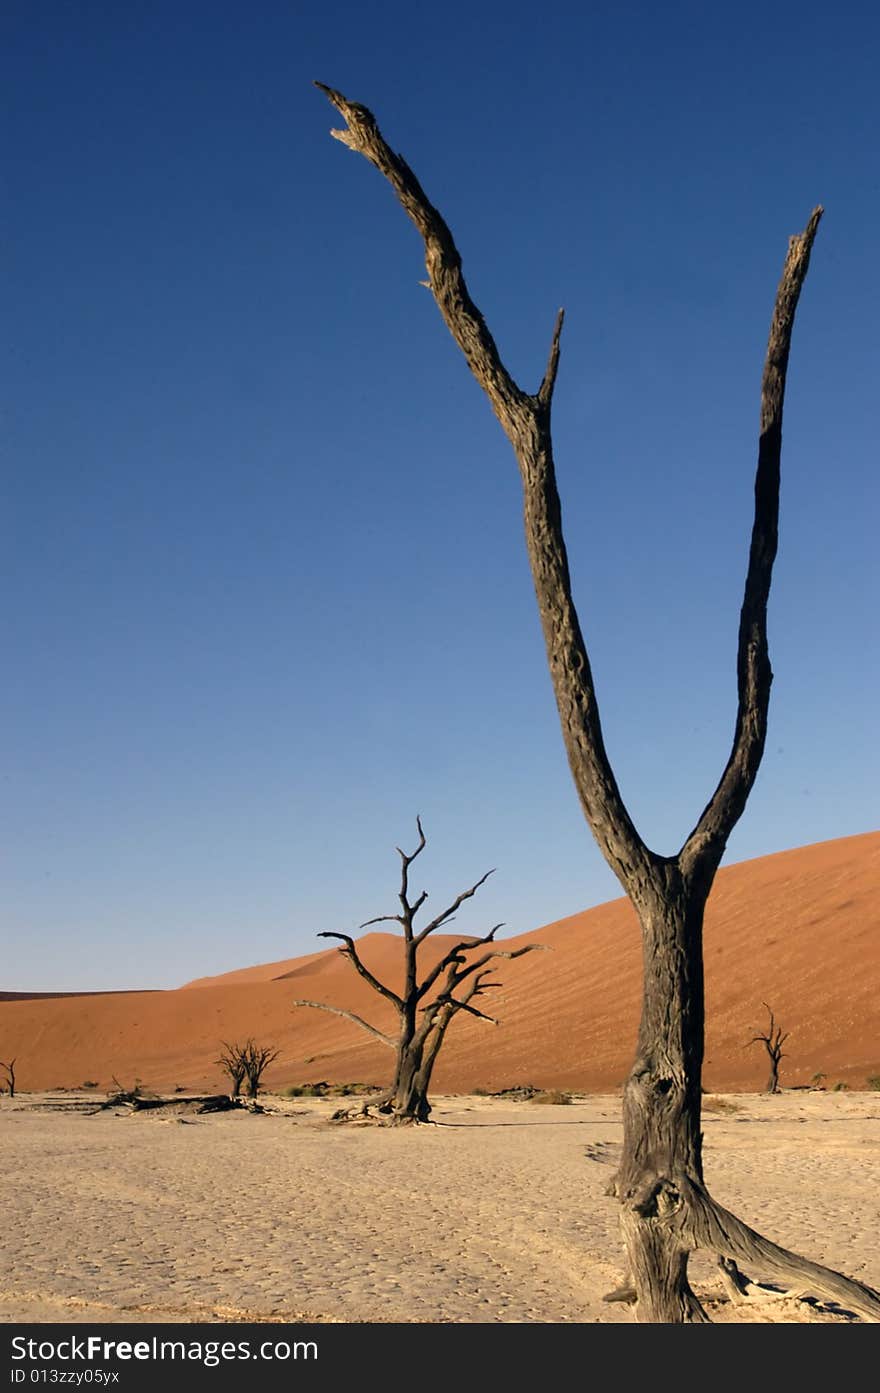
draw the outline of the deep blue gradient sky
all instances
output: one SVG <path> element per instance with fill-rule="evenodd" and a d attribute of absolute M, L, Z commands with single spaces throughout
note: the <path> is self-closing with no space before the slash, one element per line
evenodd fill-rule
<path fill-rule="evenodd" d="M 315 950 L 318 929 L 347 929 L 396 907 L 397 845 L 414 846 L 416 812 L 430 837 L 416 877 L 434 905 L 497 866 L 461 929 L 529 929 L 620 893 L 584 824 L 565 761 L 522 537 L 519 479 L 512 452 L 424 288 L 421 243 L 377 172 L 327 136 L 339 119 L 310 81 L 317 77 L 368 105 L 454 229 L 471 289 L 512 371 L 529 390 L 541 379 L 556 307 L 568 311 L 555 405 L 556 455 L 572 571 L 612 761 L 640 831 L 661 852 L 677 850 L 713 790 L 729 752 L 735 709 L 735 645 L 751 518 L 760 375 L 773 297 L 788 243 L 818 201 L 826 207 L 796 325 L 785 417 L 781 541 L 769 616 L 774 679 L 768 752 L 727 862 L 876 827 L 878 296 L 880 11 L 861 3 L 788 5 L 451 3 L 441 10 L 415 4 L 9 3 L 2 19 L 5 193 L 2 605 L 2 988 L 170 987 L 196 975 Z"/>

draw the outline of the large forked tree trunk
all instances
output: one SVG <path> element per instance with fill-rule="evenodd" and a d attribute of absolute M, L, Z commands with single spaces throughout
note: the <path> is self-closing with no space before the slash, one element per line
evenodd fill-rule
<path fill-rule="evenodd" d="M 745 808 L 763 753 L 772 676 L 767 649 L 766 612 L 777 539 L 783 396 L 793 322 L 822 209 L 815 209 L 803 233 L 791 239 L 775 303 L 762 382 L 760 436 L 755 489 L 755 515 L 738 639 L 738 709 L 732 750 L 716 791 L 676 857 L 661 857 L 646 846 L 629 817 L 605 751 L 591 669 L 572 596 L 552 451 L 551 407 L 559 363 L 563 312 L 558 313 L 545 374 L 536 394 L 523 391 L 506 370 L 489 329 L 469 293 L 452 233 L 404 159 L 388 147 L 369 109 L 318 83 L 347 124 L 332 135 L 371 162 L 387 180 L 423 238 L 429 287 L 445 321 L 513 447 L 522 476 L 526 542 L 564 742 L 579 799 L 594 837 L 638 912 L 644 945 L 644 998 L 636 1058 L 624 1092 L 624 1154 L 612 1187 L 621 1204 L 621 1223 L 630 1272 L 618 1297 L 634 1300 L 639 1321 L 688 1322 L 707 1319 L 687 1280 L 688 1253 L 701 1246 L 717 1254 L 728 1290 L 739 1295 L 745 1286 L 736 1264 L 751 1261 L 770 1274 L 840 1300 L 868 1319 L 880 1320 L 880 1296 L 868 1288 L 772 1244 L 713 1201 L 704 1188 L 701 1161 L 700 1106 L 703 1029 L 702 919 L 711 884 L 732 830 Z"/>
<path fill-rule="evenodd" d="M 703 894 L 687 890 L 671 866 L 665 892 L 649 889 L 636 902 L 643 938 L 643 1005 L 635 1060 L 625 1086 L 623 1104 L 624 1145 L 620 1168 L 610 1188 L 621 1202 L 621 1226 L 634 1291 L 638 1296 L 640 1321 L 676 1322 L 702 1319 L 702 1310 L 687 1281 L 688 1252 L 693 1245 L 672 1222 L 686 1184 L 702 1186 L 700 1101 L 704 1029 L 702 950 Z"/>
<path fill-rule="evenodd" d="M 378 1105 L 380 1111 L 386 1112 L 398 1121 L 428 1122 L 432 1110 L 428 1098 L 428 1080 L 423 1077 L 424 1033 L 418 1030 L 414 1006 L 402 1014 L 400 1035 L 398 1041 L 394 1078 L 388 1092 Z"/>

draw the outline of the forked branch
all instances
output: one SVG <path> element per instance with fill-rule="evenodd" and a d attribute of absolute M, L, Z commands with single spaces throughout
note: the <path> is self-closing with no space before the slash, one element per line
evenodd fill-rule
<path fill-rule="evenodd" d="M 419 945 L 430 935 L 443 925 L 451 921 L 456 912 L 466 900 L 474 896 L 477 891 L 488 879 L 494 873 L 494 869 L 487 872 L 472 886 L 458 895 L 452 903 L 421 930 L 416 937 L 416 941 Z"/>
<path fill-rule="evenodd" d="M 388 147 L 371 112 L 364 106 L 347 100 L 341 93 L 320 82 L 315 82 L 346 121 L 347 129 L 331 131 L 333 137 L 369 160 L 391 184 L 404 210 L 417 227 L 425 243 L 428 284 L 452 334 L 465 356 L 472 371 L 489 394 L 493 407 L 506 429 L 513 426 L 527 399 L 502 364 L 497 348 L 480 312 L 470 297 L 461 269 L 461 259 L 450 231 L 438 210 L 432 206 L 414 173 L 403 158 Z"/>
<path fill-rule="evenodd" d="M 400 203 L 423 237 L 429 286 L 445 322 L 514 448 L 523 481 L 527 545 L 551 673 L 568 757 L 583 810 L 600 848 L 625 889 L 659 876 L 659 861 L 643 843 L 624 804 L 605 750 L 590 664 L 571 593 L 569 568 L 561 527 L 561 508 L 556 484 L 550 429 L 550 409 L 558 371 L 563 314 L 557 314 L 546 370 L 537 394 L 523 392 L 504 367 L 494 340 L 467 289 L 459 253 L 447 224 L 428 198 L 407 162 L 388 147 L 370 110 L 322 83 L 316 83 L 345 120 L 348 129 L 332 131 L 334 137 L 369 160 L 390 183 Z"/>
<path fill-rule="evenodd" d="M 792 237 L 775 300 L 762 379 L 759 447 L 755 486 L 755 510 L 748 568 L 739 626 L 737 666 L 738 706 L 732 751 L 715 792 L 680 852 L 679 863 L 686 878 L 712 876 L 722 857 L 730 833 L 743 812 L 760 764 L 766 738 L 772 672 L 768 655 L 767 606 L 778 539 L 779 492 L 784 392 L 795 312 L 808 269 L 812 247 L 823 211 L 822 206 L 815 208 L 802 234 Z"/>
<path fill-rule="evenodd" d="M 346 946 L 338 950 L 342 955 L 348 957 L 358 972 L 370 985 L 376 991 L 395 1005 L 398 1010 L 402 1009 L 403 1003 L 402 998 L 387 987 L 369 971 L 359 956 L 353 938 L 349 935 L 331 931 L 325 931 L 318 934 L 319 937 L 333 938 L 342 940 Z"/>

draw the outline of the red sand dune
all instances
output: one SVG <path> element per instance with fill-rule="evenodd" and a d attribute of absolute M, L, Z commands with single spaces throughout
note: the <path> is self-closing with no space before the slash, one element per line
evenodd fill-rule
<path fill-rule="evenodd" d="M 746 1043 L 767 1018 L 761 1001 L 770 1002 L 789 1038 L 781 1068 L 782 1085 L 807 1085 L 817 1072 L 860 1089 L 880 1068 L 880 833 L 868 833 L 734 865 L 720 870 L 708 907 L 705 934 L 707 1016 L 705 1086 L 717 1090 L 761 1090 L 768 1074 L 763 1046 Z M 389 1076 L 392 1053 L 349 1022 L 323 1012 L 292 1008 L 292 999 L 305 996 L 355 1011 L 382 1028 L 393 1028 L 393 1014 L 334 947 L 319 953 L 198 980 L 176 990 L 0 1000 L 0 1058 L 17 1057 L 18 1087 L 23 1090 L 77 1086 L 88 1078 L 109 1086 L 112 1074 L 128 1085 L 138 1076 L 149 1087 L 221 1088 L 223 1081 L 215 1063 L 221 1041 L 254 1037 L 281 1050 L 265 1077 L 267 1088 L 318 1080 L 384 1082 Z M 553 950 L 499 963 L 495 977 L 505 985 L 484 1000 L 501 1021 L 498 1028 L 461 1015 L 451 1026 L 435 1075 L 435 1091 L 460 1092 L 529 1083 L 597 1092 L 619 1087 L 633 1056 L 640 995 L 640 942 L 635 917 L 627 901 L 619 899 L 502 943 L 505 948 L 538 941 Z M 395 986 L 401 967 L 400 940 L 391 934 L 371 933 L 358 942 L 370 970 Z M 436 939 L 425 944 L 426 963 L 450 940 Z"/>

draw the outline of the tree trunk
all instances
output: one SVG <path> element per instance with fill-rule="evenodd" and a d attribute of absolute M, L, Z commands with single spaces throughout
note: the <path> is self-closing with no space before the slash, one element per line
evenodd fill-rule
<path fill-rule="evenodd" d="M 427 1080 L 424 1073 L 423 1044 L 417 1038 L 399 1053 L 393 1085 L 381 1109 L 392 1113 L 395 1123 L 427 1122 L 432 1109 L 427 1098 Z"/>
<path fill-rule="evenodd" d="M 783 399 L 794 317 L 823 208 L 815 208 L 803 233 L 791 239 L 774 306 L 763 375 L 753 531 L 739 629 L 737 657 L 738 710 L 731 754 L 714 793 L 675 860 L 656 855 L 644 844 L 625 807 L 605 749 L 590 663 L 572 596 L 551 443 L 551 409 L 559 362 L 563 312 L 557 315 L 546 371 L 536 394 L 523 391 L 504 366 L 491 333 L 468 291 L 453 234 L 404 159 L 388 147 L 370 110 L 318 82 L 347 125 L 331 134 L 370 161 L 386 178 L 423 239 L 429 290 L 514 449 L 523 481 L 527 546 L 562 730 L 576 789 L 593 835 L 637 910 L 643 928 L 645 981 L 637 1057 L 624 1094 L 624 1157 L 613 1187 L 621 1201 L 622 1227 L 633 1278 L 612 1299 L 636 1299 L 640 1321 L 701 1321 L 707 1319 L 687 1282 L 687 1256 L 697 1246 L 715 1253 L 725 1276 L 741 1287 L 738 1262 L 751 1261 L 794 1284 L 838 1299 L 869 1320 L 880 1320 L 880 1293 L 771 1243 L 711 1199 L 701 1180 L 700 1081 L 703 1043 L 702 917 L 711 882 L 731 833 L 744 810 L 763 755 L 772 675 L 767 648 L 766 612 L 777 542 Z"/>
<path fill-rule="evenodd" d="M 778 1061 L 771 1056 L 770 1073 L 766 1090 L 767 1094 L 778 1094 L 780 1090 L 778 1074 Z"/>
<path fill-rule="evenodd" d="M 644 981 L 642 1013 L 635 1061 L 625 1087 L 623 1105 L 624 1139 L 622 1161 L 613 1187 L 620 1201 L 623 1238 L 638 1306 L 639 1322 L 676 1322 L 706 1319 L 687 1281 L 688 1238 L 681 1225 L 684 1195 L 703 1186 L 700 1117 L 703 1040 L 703 974 L 701 937 L 705 894 L 685 887 L 675 865 L 667 864 L 667 888 L 644 891 L 637 905 L 643 936 Z"/>

